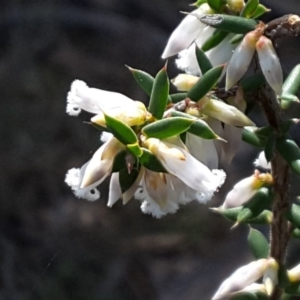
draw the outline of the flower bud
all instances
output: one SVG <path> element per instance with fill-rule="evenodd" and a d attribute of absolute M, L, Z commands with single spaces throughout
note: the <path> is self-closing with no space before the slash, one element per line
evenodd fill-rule
<path fill-rule="evenodd" d="M 300 282 L 300 264 L 297 265 L 297 266 L 292 269 L 287 271 L 288 278 L 291 283 L 298 282 Z"/>
<path fill-rule="evenodd" d="M 227 90 L 229 89 L 240 80 L 247 70 L 250 64 L 255 51 L 256 42 L 257 42 L 263 31 L 262 26 L 258 26 L 254 31 L 247 33 L 242 41 L 237 47 L 234 52 L 231 58 L 227 68 L 226 79 L 226 85 L 225 89 Z"/>
<path fill-rule="evenodd" d="M 258 55 L 261 68 L 266 80 L 273 90 L 275 91 L 276 95 L 280 95 L 282 91 L 283 77 L 281 65 L 278 57 L 276 53 L 272 44 L 272 41 L 264 36 L 261 36 L 256 44 L 256 48 Z"/>
<path fill-rule="evenodd" d="M 264 174 L 260 174 L 257 170 L 255 174 L 240 181 L 239 181 L 227 195 L 225 200 L 222 206 L 223 209 L 235 207 L 240 206 L 246 203 L 256 192 L 260 188 L 264 186 L 269 185 L 273 183 L 272 175 L 268 173 Z"/>
<path fill-rule="evenodd" d="M 268 261 L 268 266 L 266 270 L 265 271 L 263 278 L 263 282 L 265 286 L 266 290 L 268 296 L 272 295 L 273 292 L 275 288 L 278 283 L 278 272 L 279 266 L 277 262 L 273 258 L 269 258 Z"/>
<path fill-rule="evenodd" d="M 171 80 L 171 81 L 178 91 L 188 91 L 199 79 L 199 77 L 187 74 L 179 74 L 178 76 Z"/>
<path fill-rule="evenodd" d="M 227 0 L 227 4 L 229 8 L 233 10 L 235 12 L 241 12 L 245 5 L 245 4 L 244 0 Z"/>

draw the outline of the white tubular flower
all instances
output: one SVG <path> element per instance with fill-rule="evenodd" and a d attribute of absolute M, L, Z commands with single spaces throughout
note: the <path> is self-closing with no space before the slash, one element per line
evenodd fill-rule
<path fill-rule="evenodd" d="M 166 47 L 162 55 L 162 58 L 165 59 L 176 54 L 190 46 L 201 32 L 206 26 L 197 19 L 193 14 L 200 14 L 198 15 L 214 13 L 213 12 L 207 3 L 201 5 L 198 9 L 192 11 L 192 13 L 187 15 L 172 33 L 169 39 Z"/>
<path fill-rule="evenodd" d="M 108 176 L 110 175 L 112 169 L 114 158 L 119 152 L 125 149 L 125 146 L 120 143 L 117 139 L 111 137 L 108 141 L 103 144 L 95 153 L 90 161 L 83 165 L 81 169 L 73 169 L 69 170 L 66 176 L 65 182 L 71 187 L 77 197 L 81 198 L 85 198 L 89 200 L 95 200 L 99 198 L 100 194 L 95 188 Z"/>
<path fill-rule="evenodd" d="M 268 261 L 268 266 L 263 276 L 263 282 L 265 286 L 266 292 L 268 296 L 272 295 L 273 292 L 275 288 L 278 283 L 278 274 L 279 266 L 275 259 L 271 258 L 269 258 Z"/>
<path fill-rule="evenodd" d="M 214 192 L 223 184 L 226 174 L 221 170 L 215 170 L 211 171 L 203 164 L 195 158 L 184 149 L 170 143 L 153 138 L 149 138 L 143 143 L 157 158 L 169 173 L 177 177 L 186 184 L 186 185 L 200 193 L 203 194 L 204 199 L 208 200 L 212 197 Z"/>
<path fill-rule="evenodd" d="M 216 300 L 227 299 L 235 293 L 244 289 L 250 285 L 263 276 L 264 273 L 268 266 L 268 259 L 259 259 L 248 264 L 238 269 L 228 278 L 222 283 L 220 287 L 216 293 L 211 300 Z"/>
<path fill-rule="evenodd" d="M 258 158 L 253 162 L 255 163 L 253 163 L 255 167 L 259 167 L 264 169 L 267 170 L 271 170 L 271 164 L 270 162 L 268 163 L 265 156 L 265 152 L 263 151 L 261 151 L 258 156 Z"/>
<path fill-rule="evenodd" d="M 255 124 L 243 113 L 235 107 L 231 105 L 229 105 L 225 103 L 220 100 L 209 99 L 209 101 L 206 101 L 202 108 L 202 113 L 208 116 L 219 120 L 227 124 L 240 127 L 249 126 L 254 126 Z"/>
<path fill-rule="evenodd" d="M 263 73 L 268 83 L 274 91 L 275 91 L 276 95 L 280 95 L 282 91 L 283 77 L 281 64 L 272 44 L 272 41 L 264 36 L 261 36 L 256 44 L 256 48 L 258 55 L 260 65 Z"/>
<path fill-rule="evenodd" d="M 133 126 L 140 125 L 146 122 L 146 120 L 150 118 L 152 116 L 151 115 L 147 110 L 145 106 L 142 102 L 136 101 L 131 100 L 131 103 L 126 106 L 123 106 L 111 108 L 107 109 L 102 112 L 100 112 L 95 116 L 91 118 L 91 122 L 97 124 L 101 126 L 106 127 L 105 117 L 104 113 L 121 121 L 129 126 Z"/>
<path fill-rule="evenodd" d="M 287 271 L 288 278 L 291 283 L 300 282 L 300 264 L 298 264 L 298 265 L 290 270 Z"/>
<path fill-rule="evenodd" d="M 133 100 L 119 93 L 102 90 L 94 88 L 89 88 L 86 83 L 80 80 L 75 80 L 71 85 L 71 89 L 68 94 L 67 99 L 67 106 L 66 110 L 68 114 L 72 116 L 78 116 L 82 109 L 88 112 L 95 114 L 102 112 L 102 110 L 110 109 L 120 107 L 125 107 L 132 104 Z"/>
<path fill-rule="evenodd" d="M 266 185 L 271 185 L 273 181 L 272 175 L 268 173 L 264 174 L 260 174 L 256 169 L 256 172 L 251 176 L 239 181 L 227 195 L 222 207 L 224 209 L 241 206 L 247 202 L 256 192 L 260 188 Z"/>
<path fill-rule="evenodd" d="M 178 76 L 171 80 L 171 81 L 178 91 L 188 91 L 199 79 L 199 77 L 193 75 L 185 74 L 179 74 Z"/>
<path fill-rule="evenodd" d="M 205 165 L 210 169 L 214 169 L 218 168 L 219 159 L 214 140 L 206 140 L 187 132 L 186 137 L 185 144 L 191 154 L 199 161 Z"/>

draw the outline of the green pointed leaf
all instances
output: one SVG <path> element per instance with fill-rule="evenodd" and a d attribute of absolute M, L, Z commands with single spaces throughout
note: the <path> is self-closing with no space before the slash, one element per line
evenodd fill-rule
<path fill-rule="evenodd" d="M 253 218 L 243 221 L 241 221 L 241 223 L 254 224 L 271 224 L 273 219 L 273 213 L 271 211 L 267 210 L 263 210 L 259 215 Z"/>
<path fill-rule="evenodd" d="M 273 133 L 270 133 L 266 139 L 266 142 L 264 150 L 265 154 L 265 155 L 267 162 L 269 162 L 273 159 L 275 154 L 274 150 L 275 150 L 276 139 L 276 135 Z"/>
<path fill-rule="evenodd" d="M 239 213 L 237 217 L 237 222 L 239 223 L 246 222 L 260 215 L 265 209 L 269 208 L 273 200 L 274 196 L 272 190 L 264 187 L 259 189 L 243 207 Z"/>
<path fill-rule="evenodd" d="M 226 4 L 226 0 L 207 0 L 207 2 L 212 9 L 217 12 L 221 12 L 225 6 Z"/>
<path fill-rule="evenodd" d="M 296 204 L 292 204 L 292 206 L 287 210 L 286 215 L 287 219 L 295 226 L 299 229 L 300 229 L 300 206 Z"/>
<path fill-rule="evenodd" d="M 258 74 L 243 78 L 242 78 L 239 83 L 242 86 L 243 90 L 245 93 L 250 92 L 256 90 L 262 86 L 266 83 L 265 78 L 262 74 Z"/>
<path fill-rule="evenodd" d="M 236 207 L 227 209 L 223 209 L 222 207 L 216 208 L 211 208 L 212 210 L 213 211 L 220 214 L 230 221 L 234 221 L 234 223 L 237 219 L 238 213 L 241 211 L 242 207 L 243 206 L 238 206 L 240 207 Z"/>
<path fill-rule="evenodd" d="M 163 139 L 178 135 L 184 132 L 189 129 L 191 125 L 195 122 L 193 119 L 180 117 L 172 117 L 170 118 L 166 118 L 152 123 L 147 125 L 142 129 L 142 133 L 148 138 L 155 137 L 153 138 Z"/>
<path fill-rule="evenodd" d="M 280 97 L 280 102 L 281 108 L 285 110 L 286 109 L 287 109 L 295 102 L 299 102 L 299 98 L 295 95 L 289 94 L 285 93 L 287 94 L 282 94 Z"/>
<path fill-rule="evenodd" d="M 131 72 L 134 77 L 134 78 L 141 88 L 150 96 L 154 82 L 154 77 L 149 74 L 141 70 L 130 68 L 132 67 L 127 66 L 128 68 Z"/>
<path fill-rule="evenodd" d="M 132 168 L 131 173 L 128 173 L 127 169 L 124 169 L 119 172 L 119 181 L 122 193 L 122 194 L 125 192 L 133 185 L 137 178 L 139 173 L 139 170 L 133 169 Z"/>
<path fill-rule="evenodd" d="M 255 134 L 255 129 L 258 129 L 254 127 L 244 127 L 243 129 L 242 136 L 242 140 L 247 143 L 254 146 L 262 149 L 263 148 L 264 148 L 265 143 L 265 139 L 260 137 L 259 136 Z"/>
<path fill-rule="evenodd" d="M 253 13 L 251 17 L 254 19 L 256 19 L 266 13 L 272 11 L 263 5 L 261 4 L 259 4 L 257 8 L 254 13 Z"/>
<path fill-rule="evenodd" d="M 201 48 L 204 52 L 208 51 L 213 48 L 220 44 L 227 36 L 228 34 L 228 32 L 217 30 L 216 30 L 213 35 L 208 38 L 203 44 Z"/>
<path fill-rule="evenodd" d="M 299 148 L 295 142 L 287 137 L 282 137 L 278 139 L 277 138 L 276 147 L 277 149 L 293 171 L 298 175 L 300 175 L 300 152 Z"/>
<path fill-rule="evenodd" d="M 220 65 L 213 68 L 206 72 L 195 84 L 187 93 L 187 97 L 196 102 L 200 100 L 215 86 L 223 71 L 224 67 L 224 65 Z"/>
<path fill-rule="evenodd" d="M 170 98 L 172 103 L 177 103 L 187 98 L 187 93 L 177 93 L 169 95 Z"/>
<path fill-rule="evenodd" d="M 162 118 L 168 101 L 169 89 L 169 81 L 165 65 L 158 73 L 155 78 L 155 79 L 151 94 L 149 106 L 149 111 L 156 119 L 160 119 Z"/>
<path fill-rule="evenodd" d="M 112 167 L 112 172 L 119 172 L 121 170 L 126 168 L 126 160 L 125 158 L 127 154 L 127 150 L 126 152 L 125 150 L 120 152 L 114 157 L 113 169 Z"/>
<path fill-rule="evenodd" d="M 195 49 L 196 57 L 198 64 L 202 74 L 204 74 L 208 71 L 213 68 L 213 67 L 210 61 L 203 50 L 201 49 L 196 45 Z"/>
<path fill-rule="evenodd" d="M 255 12 L 258 7 L 259 3 L 259 0 L 248 0 L 243 9 L 240 15 L 243 17 L 250 18 Z"/>
<path fill-rule="evenodd" d="M 259 231 L 255 229 L 251 228 L 248 236 L 248 244 L 253 254 L 256 259 L 264 258 L 268 258 L 269 254 L 269 244 L 267 240 L 263 234 Z"/>
<path fill-rule="evenodd" d="M 118 119 L 105 115 L 105 119 L 107 127 L 111 130 L 112 134 L 122 143 L 125 145 L 138 143 L 138 139 L 134 131 L 127 125 L 118 120 Z"/>
<path fill-rule="evenodd" d="M 196 15 L 197 18 L 203 23 L 212 27 L 225 31 L 233 33 L 244 34 L 254 30 L 256 26 L 258 23 L 258 21 L 237 16 L 230 15 L 216 14 L 205 14 L 203 15 Z"/>
<path fill-rule="evenodd" d="M 241 42 L 244 37 L 244 35 L 242 34 L 236 34 L 230 39 L 229 43 L 232 44 L 236 44 L 240 42 Z"/>
<path fill-rule="evenodd" d="M 143 152 L 141 148 L 138 143 L 135 143 L 131 144 L 127 144 L 127 149 L 134 155 L 138 157 L 140 157 L 141 156 Z"/>
<path fill-rule="evenodd" d="M 207 3 L 207 0 L 197 0 L 196 2 L 191 5 L 193 6 L 197 6 L 198 7 L 205 3 Z"/>
<path fill-rule="evenodd" d="M 188 114 L 177 111 L 171 111 L 171 116 L 175 117 L 179 117 L 188 118 L 195 121 L 191 124 L 191 125 L 187 131 L 188 132 L 200 137 L 204 139 L 220 139 L 220 138 L 210 127 L 206 122 L 202 120 Z"/>
<path fill-rule="evenodd" d="M 143 152 L 139 159 L 140 164 L 147 168 L 147 169 L 151 170 L 155 172 L 161 172 L 168 173 L 157 158 L 151 153 L 148 149 L 142 148 Z"/>
<path fill-rule="evenodd" d="M 98 130 L 102 132 L 110 132 L 110 130 L 106 127 L 104 127 L 96 123 L 92 122 L 84 122 L 87 124 L 91 125 Z"/>

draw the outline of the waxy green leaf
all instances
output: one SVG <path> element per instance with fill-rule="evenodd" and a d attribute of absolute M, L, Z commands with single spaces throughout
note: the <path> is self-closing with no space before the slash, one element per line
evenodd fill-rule
<path fill-rule="evenodd" d="M 248 0 L 240 14 L 243 17 L 250 18 L 255 12 L 258 7 L 259 3 L 259 0 Z"/>
<path fill-rule="evenodd" d="M 121 170 L 126 168 L 126 159 L 127 151 L 124 150 L 124 151 L 119 152 L 114 158 L 113 169 L 112 167 L 112 172 L 119 172 Z"/>
<path fill-rule="evenodd" d="M 220 44 L 227 36 L 228 34 L 229 33 L 224 31 L 218 30 L 216 30 L 213 34 L 213 35 L 208 38 L 203 44 L 201 48 L 201 50 L 205 52 L 208 51 L 213 48 Z"/>
<path fill-rule="evenodd" d="M 105 119 L 107 127 L 109 128 L 112 133 L 119 141 L 125 145 L 138 143 L 138 139 L 135 133 L 129 126 L 115 118 L 112 117 L 108 115 L 105 115 Z"/>
<path fill-rule="evenodd" d="M 242 140 L 247 143 L 256 147 L 263 149 L 265 145 L 265 138 L 259 137 L 255 132 L 255 130 L 258 128 L 250 127 L 244 127 L 243 130 L 242 136 Z"/>
<path fill-rule="evenodd" d="M 255 11 L 252 15 L 251 17 L 254 19 L 255 19 L 261 16 L 266 13 L 272 11 L 265 6 L 261 4 L 259 4 Z"/>
<path fill-rule="evenodd" d="M 241 42 L 244 37 L 244 35 L 242 34 L 236 34 L 230 39 L 229 43 L 232 44 L 236 44 L 240 42 Z"/>
<path fill-rule="evenodd" d="M 226 4 L 226 0 L 207 0 L 207 2 L 212 9 L 217 12 L 221 12 L 225 6 Z"/>
<path fill-rule="evenodd" d="M 255 229 L 251 228 L 247 239 L 249 247 L 253 254 L 256 259 L 267 258 L 268 258 L 269 254 L 269 244 L 267 240 L 263 234 L 259 231 Z"/>
<path fill-rule="evenodd" d="M 147 169 L 151 170 L 155 172 L 162 172 L 167 173 L 167 172 L 160 162 L 148 149 L 144 148 L 142 148 L 143 152 L 139 159 L 140 164 L 147 168 Z"/>
<path fill-rule="evenodd" d="M 265 209 L 269 208 L 273 200 L 274 196 L 272 190 L 264 187 L 259 189 L 243 207 L 239 213 L 237 217 L 237 223 L 247 222 L 247 221 L 255 218 L 261 214 Z"/>
<path fill-rule="evenodd" d="M 249 19 L 242 17 L 230 15 L 216 14 L 205 14 L 203 15 L 196 15 L 197 18 L 203 23 L 210 26 L 221 30 L 233 33 L 244 34 L 254 30 L 255 28 L 258 23 L 259 22 L 253 19 Z"/>
<path fill-rule="evenodd" d="M 264 85 L 266 83 L 265 78 L 262 74 L 257 74 L 248 77 L 242 78 L 239 83 L 242 86 L 243 90 L 245 93 L 250 92 L 256 90 L 260 87 Z"/>
<path fill-rule="evenodd" d="M 300 229 L 300 206 L 296 204 L 292 204 L 290 208 L 287 210 L 286 214 L 286 218 L 295 226 L 299 229 Z"/>
<path fill-rule="evenodd" d="M 136 81 L 143 90 L 150 96 L 154 82 L 154 77 L 149 74 L 141 70 L 135 69 L 132 68 L 128 66 L 129 71 L 130 70 Z"/>
<path fill-rule="evenodd" d="M 138 143 L 134 143 L 132 144 L 128 144 L 126 145 L 128 150 L 134 155 L 138 157 L 140 157 L 141 156 L 143 152 Z"/>
<path fill-rule="evenodd" d="M 182 112 L 176 111 L 171 111 L 171 116 L 175 117 L 179 117 L 188 118 L 195 121 L 191 124 L 191 125 L 187 131 L 188 132 L 200 137 L 204 139 L 220 139 L 220 138 L 210 127 L 206 122 L 202 120 L 188 114 Z"/>
<path fill-rule="evenodd" d="M 181 117 L 170 117 L 172 118 L 167 118 L 154 122 L 143 127 L 142 132 L 147 138 L 151 138 L 151 137 L 160 139 L 164 139 L 170 137 L 178 135 L 188 130 L 193 123 L 195 122 L 193 119 Z"/>
<path fill-rule="evenodd" d="M 240 207 L 236 207 L 227 209 L 220 208 L 222 207 L 216 208 L 211 208 L 211 210 L 220 214 L 226 218 L 227 219 L 231 221 L 236 221 L 237 219 L 238 213 L 241 211 L 242 207 L 243 206 L 238 206 Z"/>
<path fill-rule="evenodd" d="M 195 50 L 196 57 L 199 67 L 201 71 L 202 75 L 206 73 L 208 71 L 213 68 L 213 66 L 203 50 L 196 45 Z"/>
<path fill-rule="evenodd" d="M 282 137 L 276 140 L 276 147 L 279 152 L 288 164 L 293 171 L 297 174 L 300 175 L 300 150 L 296 143 L 291 139 L 287 137 Z"/>
<path fill-rule="evenodd" d="M 224 67 L 224 65 L 220 65 L 213 68 L 206 72 L 194 85 L 187 93 L 187 97 L 196 102 L 200 100 L 215 86 L 219 79 L 223 71 Z"/>
<path fill-rule="evenodd" d="M 158 73 L 155 78 L 155 79 L 151 94 L 149 106 L 149 112 L 153 115 L 155 119 L 160 119 L 162 118 L 168 101 L 169 89 L 169 81 L 165 65 Z"/>
<path fill-rule="evenodd" d="M 206 1 L 208 0 L 197 0 L 196 2 L 191 5 L 193 6 L 197 6 L 198 7 L 203 4 L 208 2 Z"/>
<path fill-rule="evenodd" d="M 187 98 L 187 93 L 177 93 L 173 94 L 170 94 L 169 96 L 171 100 L 172 103 L 177 103 Z"/>

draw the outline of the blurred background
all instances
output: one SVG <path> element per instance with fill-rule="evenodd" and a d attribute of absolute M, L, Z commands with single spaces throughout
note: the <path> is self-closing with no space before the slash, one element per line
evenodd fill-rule
<path fill-rule="evenodd" d="M 144 70 L 155 76 L 164 63 L 160 57 L 169 36 L 183 17 L 178 11 L 191 11 L 188 0 L 25 0 L 1 0 L 0 5 L 0 134 L 1 138 L 0 161 L 0 300 L 26 300 L 30 299 L 53 300 L 111 300 L 150 300 L 209 299 L 223 279 L 239 266 L 248 263 L 252 258 L 246 244 L 247 226 L 229 230 L 232 224 L 209 210 L 207 206 L 193 203 L 181 208 L 177 213 L 157 220 L 140 212 L 140 203 L 134 199 L 125 206 L 118 202 L 112 209 L 106 207 L 107 197 L 107 183 L 102 186 L 102 196 L 99 201 L 92 203 L 77 199 L 64 182 L 65 173 L 72 167 L 80 167 L 100 145 L 98 131 L 83 123 L 91 117 L 84 113 L 76 118 L 67 116 L 65 110 L 67 93 L 73 79 L 85 80 L 89 86 L 120 92 L 132 98 L 147 101 L 147 97 L 137 85 L 125 65 Z M 253 170 L 252 164 L 257 152 L 243 144 L 230 167 L 224 166 L 230 178 L 209 206 L 219 206 L 227 192 L 239 178 L 249 176 Z M 274 7 L 273 15 L 278 16 L 288 12 L 300 13 L 299 0 L 279 1 L 269 1 L 263 3 Z M 299 59 L 299 47 L 284 45 L 281 56 L 288 58 L 283 65 L 286 74 Z M 172 79 L 176 73 L 173 59 L 169 63 L 169 72 Z M 258 110 L 252 117 L 261 123 Z"/>

